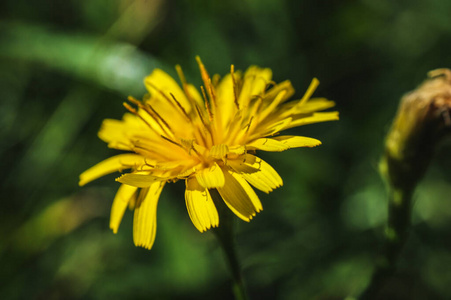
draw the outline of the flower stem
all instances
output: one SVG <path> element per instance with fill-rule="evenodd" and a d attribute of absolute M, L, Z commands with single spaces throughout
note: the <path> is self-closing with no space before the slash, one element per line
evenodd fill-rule
<path fill-rule="evenodd" d="M 233 230 L 234 216 L 230 210 L 226 206 L 221 197 L 216 189 L 209 190 L 211 196 L 218 211 L 220 223 L 219 227 L 211 229 L 218 240 L 220 245 L 223 250 L 234 282 L 233 291 L 236 300 L 247 300 L 248 298 L 246 292 L 239 262 L 236 251 L 236 245 Z"/>
<path fill-rule="evenodd" d="M 385 140 L 385 150 L 379 166 L 381 174 L 389 187 L 388 222 L 385 234 L 385 250 L 383 259 L 377 267 L 370 283 L 366 290 L 361 294 L 360 299 L 374 299 L 396 270 L 396 262 L 407 239 L 411 224 L 411 208 L 412 196 L 415 188 L 424 175 L 431 161 L 436 147 L 443 138 L 451 134 L 451 124 L 450 120 L 451 110 L 451 69 L 439 69 L 429 73 L 430 78 L 413 91 L 402 97 L 396 116 Z"/>
<path fill-rule="evenodd" d="M 359 299 L 363 300 L 374 299 L 379 299 L 378 294 L 396 271 L 396 263 L 400 253 L 407 239 L 411 223 L 411 202 L 413 191 L 411 188 L 392 188 L 389 193 L 388 214 L 388 222 L 385 233 L 385 248 L 383 258 L 377 266 L 370 283 L 364 292 L 360 295 Z"/>

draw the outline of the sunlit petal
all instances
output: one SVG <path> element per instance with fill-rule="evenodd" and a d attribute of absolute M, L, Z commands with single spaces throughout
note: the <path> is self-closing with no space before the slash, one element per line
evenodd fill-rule
<path fill-rule="evenodd" d="M 239 163 L 233 163 L 230 161 L 228 162 L 231 167 L 252 185 L 256 188 L 266 193 L 268 193 L 275 189 L 283 185 L 282 179 L 276 171 L 267 163 L 263 160 L 257 157 L 250 154 L 246 154 L 245 159 L 239 161 Z"/>
<path fill-rule="evenodd" d="M 144 163 L 145 159 L 141 156 L 137 154 L 123 154 L 114 156 L 103 161 L 90 168 L 81 174 L 80 177 L 79 185 L 82 186 L 98 178 L 114 172 L 116 171 L 120 171 L 138 166 Z"/>
<path fill-rule="evenodd" d="M 278 136 L 273 138 L 273 139 L 282 143 L 286 145 L 290 148 L 305 147 L 315 147 L 319 145 L 321 145 L 321 141 L 320 141 L 316 139 L 307 137 L 299 136 Z"/>
<path fill-rule="evenodd" d="M 215 162 L 211 167 L 199 170 L 196 174 L 197 181 L 198 181 L 200 185 L 207 189 L 214 188 L 222 187 L 225 183 L 224 179 L 224 175 L 222 170 Z"/>
<path fill-rule="evenodd" d="M 258 197 L 254 191 L 246 181 L 239 175 L 235 173 L 229 172 L 224 172 L 225 183 L 223 187 L 217 188 L 220 194 L 224 201 L 231 210 L 240 218 L 245 221 L 250 221 L 252 218 L 254 216 L 263 209 L 260 201 Z"/>
<path fill-rule="evenodd" d="M 159 177 L 149 174 L 142 174 L 128 173 L 130 174 L 125 174 L 118 178 L 116 180 L 121 183 L 141 188 L 151 187 L 149 186 L 154 185 L 154 183 L 167 180 L 167 178 L 163 178 Z"/>
<path fill-rule="evenodd" d="M 137 187 L 130 186 L 128 185 L 122 184 L 117 192 L 112 205 L 110 219 L 110 229 L 112 229 L 114 233 L 117 233 L 120 224 L 124 213 L 126 209 L 129 205 L 130 201 L 133 201 L 136 196 Z"/>
<path fill-rule="evenodd" d="M 197 182 L 196 178 L 190 178 L 186 180 L 186 184 L 185 199 L 188 212 L 191 219 L 194 225 L 200 232 L 204 232 L 212 227 L 217 227 L 219 223 L 218 213 L 210 195 L 209 191 L 202 186 Z"/>
<path fill-rule="evenodd" d="M 157 210 L 157 206 L 160 195 L 164 185 L 162 182 L 156 182 L 147 189 L 142 190 L 135 207 L 133 226 L 133 238 L 135 245 L 143 247 L 147 249 L 151 249 L 155 240 L 157 223 L 156 225 Z"/>

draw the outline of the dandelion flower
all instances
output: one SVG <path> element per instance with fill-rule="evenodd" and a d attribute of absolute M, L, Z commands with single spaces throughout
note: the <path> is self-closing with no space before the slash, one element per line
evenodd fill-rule
<path fill-rule="evenodd" d="M 243 221 L 250 221 L 263 207 L 253 187 L 267 193 L 283 184 L 281 177 L 268 163 L 256 156 L 256 150 L 271 151 L 282 151 L 297 147 L 313 147 L 322 144 L 318 139 L 300 136 L 278 135 L 283 130 L 307 124 L 329 121 L 338 119 L 338 112 L 318 112 L 334 106 L 334 102 L 321 98 L 309 99 L 319 83 L 314 78 L 301 100 L 286 102 L 295 92 L 289 80 L 276 84 L 271 80 L 272 70 L 252 66 L 243 74 L 234 71 L 233 64 L 229 74 L 220 80 L 218 75 L 210 77 L 200 59 L 197 57 L 203 84 L 200 91 L 186 81 L 180 66 L 176 67 L 181 82 L 181 86 L 164 71 L 157 69 L 143 81 L 149 93 L 140 101 L 130 97 L 124 105 L 128 111 L 121 120 L 105 119 L 98 135 L 109 147 L 128 152 L 104 160 L 81 174 L 79 185 L 83 185 L 102 176 L 116 171 L 131 170 L 116 179 L 121 185 L 114 199 L 111 211 L 110 228 L 116 233 L 127 206 L 134 209 L 133 236 L 135 245 L 150 249 L 155 240 L 157 203 L 165 183 L 186 180 L 185 200 L 188 213 L 195 227 L 202 232 L 219 225 L 218 212 L 211 195 L 213 189 L 217 191 L 230 210 Z"/>

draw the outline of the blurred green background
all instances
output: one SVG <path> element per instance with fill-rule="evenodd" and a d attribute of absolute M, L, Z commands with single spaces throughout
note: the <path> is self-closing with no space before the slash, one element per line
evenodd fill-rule
<path fill-rule="evenodd" d="M 127 212 L 117 236 L 108 229 L 110 206 L 118 186 L 114 174 L 78 188 L 78 175 L 93 164 L 116 153 L 96 137 L 103 118 L 120 118 L 125 111 L 121 103 L 130 95 L 141 98 L 144 93 L 143 78 L 158 66 L 175 76 L 174 64 L 181 64 L 189 81 L 199 86 L 201 82 L 194 57 L 199 54 L 211 73 L 227 74 L 232 63 L 242 70 L 253 64 L 273 69 L 275 82 L 291 79 L 300 99 L 313 76 L 322 81 L 315 95 L 336 100 L 341 121 L 300 127 L 290 132 L 320 139 L 324 145 L 314 149 L 296 149 L 282 153 L 260 153 L 262 157 L 277 169 L 284 180 L 284 186 L 268 195 L 258 192 L 265 209 L 250 223 L 238 222 L 238 246 L 250 295 L 254 299 L 338 299 L 359 293 L 367 284 L 382 248 L 383 226 L 386 219 L 386 191 L 377 171 L 383 141 L 401 96 L 418 85 L 432 68 L 451 67 L 451 1 L 333 0 L 329 1 L 265 0 L 226 1 L 112 0 L 3 0 L 0 5 L 0 200 L 0 299 L 231 299 L 231 284 L 222 255 L 211 232 L 200 234 L 191 223 L 184 204 L 184 184 L 180 182 L 166 186 L 159 202 L 157 240 L 151 252 L 134 246 L 132 240 L 132 213 Z M 413 231 L 399 262 L 399 270 L 385 291 L 385 299 L 451 299 L 451 161 L 449 154 L 451 145 L 448 141 L 439 149 L 431 167 L 416 193 L 413 215 Z"/>

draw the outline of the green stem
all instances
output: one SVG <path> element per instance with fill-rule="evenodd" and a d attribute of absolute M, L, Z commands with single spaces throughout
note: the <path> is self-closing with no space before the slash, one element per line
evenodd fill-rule
<path fill-rule="evenodd" d="M 411 223 L 411 204 L 413 189 L 407 188 L 402 189 L 398 188 L 399 189 L 394 189 L 390 192 L 389 205 L 389 215 L 388 226 L 386 230 L 386 237 L 387 245 L 386 254 L 389 265 L 394 266 L 401 250 L 407 239 Z"/>
<path fill-rule="evenodd" d="M 411 201 L 414 188 L 408 187 L 402 188 L 392 188 L 389 193 L 388 214 L 388 222 L 385 234 L 385 248 L 383 258 L 377 266 L 370 283 L 364 292 L 360 295 L 359 299 L 363 300 L 372 299 L 378 299 L 378 294 L 396 270 L 396 263 L 400 253 L 407 239 L 411 223 Z"/>
<path fill-rule="evenodd" d="M 451 113 L 451 98 L 448 93 L 451 86 L 451 71 L 447 69 L 431 71 L 431 79 L 427 80 L 415 90 L 407 94 L 402 98 L 394 121 L 385 141 L 385 150 L 379 166 L 382 177 L 386 180 L 389 187 L 388 224 L 386 231 L 385 250 L 382 264 L 377 265 L 373 278 L 368 287 L 360 297 L 362 299 L 374 299 L 395 271 L 396 262 L 407 239 L 411 224 L 411 209 L 412 195 L 418 183 L 424 175 L 433 156 L 435 147 L 447 135 L 451 134 L 451 127 L 449 123 L 449 117 Z"/>
<path fill-rule="evenodd" d="M 218 211 L 220 223 L 219 227 L 211 229 L 218 240 L 220 245 L 224 252 L 232 277 L 234 282 L 233 291 L 236 300 L 246 300 L 248 299 L 240 266 L 236 251 L 236 245 L 233 232 L 234 215 L 232 213 L 226 206 L 221 197 L 216 189 L 209 190 L 209 191 L 212 198 Z"/>

